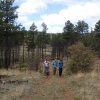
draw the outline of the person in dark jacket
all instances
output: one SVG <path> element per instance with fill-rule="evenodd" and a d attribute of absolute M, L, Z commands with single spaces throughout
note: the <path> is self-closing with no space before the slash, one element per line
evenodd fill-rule
<path fill-rule="evenodd" d="M 63 66 L 63 61 L 60 59 L 58 63 L 59 71 L 59 75 L 61 78 L 62 74 Z"/>

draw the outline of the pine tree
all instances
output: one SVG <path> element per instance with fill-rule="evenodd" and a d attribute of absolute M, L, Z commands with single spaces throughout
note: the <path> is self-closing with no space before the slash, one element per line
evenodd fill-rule
<path fill-rule="evenodd" d="M 0 3 L 0 25 L 1 35 L 0 33 L 1 37 L 3 37 L 1 40 L 1 45 L 2 43 L 1 48 L 3 49 L 4 53 L 4 60 L 3 58 L 4 62 L 4 65 L 7 70 L 9 66 L 11 61 L 10 62 L 11 56 L 11 39 L 13 31 L 16 30 L 15 20 L 18 16 L 17 15 L 16 10 L 18 7 L 17 6 L 13 6 L 13 2 L 15 1 L 12 0 L 2 0 Z"/>

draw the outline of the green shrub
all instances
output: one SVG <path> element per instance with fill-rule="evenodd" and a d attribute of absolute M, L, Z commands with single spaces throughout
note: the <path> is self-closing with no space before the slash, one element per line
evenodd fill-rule
<path fill-rule="evenodd" d="M 74 100 L 81 100 L 81 98 L 79 97 L 75 97 Z"/>
<path fill-rule="evenodd" d="M 26 69 L 27 68 L 27 64 L 23 63 L 22 63 L 20 64 L 19 65 L 20 69 Z"/>
<path fill-rule="evenodd" d="M 68 52 L 70 53 L 70 57 L 71 57 L 69 68 L 68 68 L 71 72 L 76 73 L 79 71 L 83 71 L 81 72 L 85 71 L 89 71 L 92 67 L 92 65 L 95 55 L 95 54 L 89 47 L 85 47 L 82 43 L 77 43 L 73 45 L 68 48 Z"/>

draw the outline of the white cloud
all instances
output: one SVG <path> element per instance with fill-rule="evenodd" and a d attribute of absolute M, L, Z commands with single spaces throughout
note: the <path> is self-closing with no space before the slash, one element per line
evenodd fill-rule
<path fill-rule="evenodd" d="M 23 23 L 28 21 L 28 20 L 27 16 L 20 16 L 18 19 L 19 23 L 21 21 Z"/>
<path fill-rule="evenodd" d="M 18 21 L 17 19 L 18 23 L 24 24 L 22 25 L 26 27 L 27 30 L 30 26 L 31 26 L 33 21 L 31 21 L 29 17 L 33 14 L 36 13 L 37 13 L 41 10 L 46 8 L 47 7 L 46 2 L 44 2 L 41 0 L 21 0 L 21 5 L 20 2 L 20 0 L 17 0 L 16 3 L 17 4 L 20 4 L 19 7 L 17 10 L 18 14 Z"/>
<path fill-rule="evenodd" d="M 17 22 L 21 23 L 27 30 L 29 29 L 33 22 L 26 16 L 20 16 L 17 20 Z"/>
<path fill-rule="evenodd" d="M 38 22 L 45 22 L 47 25 L 49 29 L 48 28 L 48 32 L 57 31 L 58 33 L 59 27 L 60 26 L 63 26 L 59 28 L 61 28 L 63 29 L 63 27 L 64 23 L 68 20 L 69 20 L 73 23 L 75 23 L 79 20 L 84 20 L 89 24 L 94 25 L 92 24 L 97 23 L 93 21 L 98 19 L 97 18 L 100 16 L 100 8 L 99 4 L 94 3 L 90 2 L 88 2 L 83 5 L 73 5 L 67 8 L 63 9 L 57 13 L 46 15 L 42 15 L 41 17 L 41 21 Z M 51 29 L 52 24 L 53 26 Z"/>
<path fill-rule="evenodd" d="M 25 2 L 21 4 L 18 10 L 17 10 L 20 15 L 24 15 L 31 14 L 35 13 L 44 8 L 46 8 L 46 6 L 45 2 L 42 2 L 42 0 L 37 0 L 39 1 L 35 0 L 26 0 Z"/>
<path fill-rule="evenodd" d="M 88 0 L 86 3 L 86 0 L 85 1 L 85 2 L 82 1 L 78 2 L 78 0 L 74 1 L 76 0 L 22 0 L 25 2 L 21 4 L 18 10 L 19 14 L 18 22 L 20 22 L 26 27 L 30 27 L 30 25 L 31 25 L 33 21 L 29 18 L 29 15 L 36 13 L 40 13 L 38 12 L 42 10 L 40 9 L 46 9 L 48 6 L 48 4 L 52 4 L 54 5 L 55 3 L 59 3 L 64 4 L 64 2 L 69 2 L 68 6 L 66 8 L 62 9 L 57 13 L 53 13 L 49 14 L 40 15 L 40 19 L 37 21 L 35 21 L 35 23 L 39 29 L 40 31 L 41 29 L 41 23 L 44 22 L 47 24 L 48 28 L 48 32 L 62 32 L 63 26 L 64 28 L 64 23 L 68 20 L 69 20 L 73 23 L 75 23 L 79 20 L 83 20 L 87 22 L 91 27 L 91 25 L 93 26 L 96 22 L 97 21 L 99 20 L 100 14 L 100 1 L 98 0 Z M 68 4 L 66 3 L 65 3 L 66 5 Z M 88 2 L 89 1 L 91 2 Z"/>
<path fill-rule="evenodd" d="M 83 20 L 93 16 L 99 16 L 100 14 L 99 10 L 100 12 L 100 7 L 93 3 L 87 3 L 83 5 L 74 5 L 68 8 L 69 9 L 62 9 L 64 10 L 60 11 L 60 15 L 61 15 L 67 18 L 68 19 L 73 21 L 78 20 Z"/>
<path fill-rule="evenodd" d="M 51 14 L 49 15 L 45 15 L 41 16 L 43 22 L 44 22 L 48 25 L 62 25 L 64 21 L 63 15 L 62 17 L 60 14 Z"/>
<path fill-rule="evenodd" d="M 54 2 L 68 2 L 72 0 L 70 0 L 51 0 Z"/>
<path fill-rule="evenodd" d="M 62 30 L 62 26 L 58 25 L 59 26 L 49 26 L 48 32 L 53 33 L 61 33 L 63 29 Z M 51 30 L 52 30 L 52 31 L 51 32 Z"/>

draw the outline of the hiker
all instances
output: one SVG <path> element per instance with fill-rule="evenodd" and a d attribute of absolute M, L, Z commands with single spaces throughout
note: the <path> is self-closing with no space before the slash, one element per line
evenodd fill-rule
<path fill-rule="evenodd" d="M 58 63 L 59 71 L 59 75 L 61 78 L 62 74 L 63 66 L 63 62 L 61 58 Z"/>
<path fill-rule="evenodd" d="M 49 74 L 49 61 L 46 59 L 45 58 L 44 65 L 44 73 L 48 78 Z"/>
<path fill-rule="evenodd" d="M 53 75 L 57 74 L 56 73 L 57 65 L 57 59 L 53 59 L 52 63 L 53 71 Z"/>

